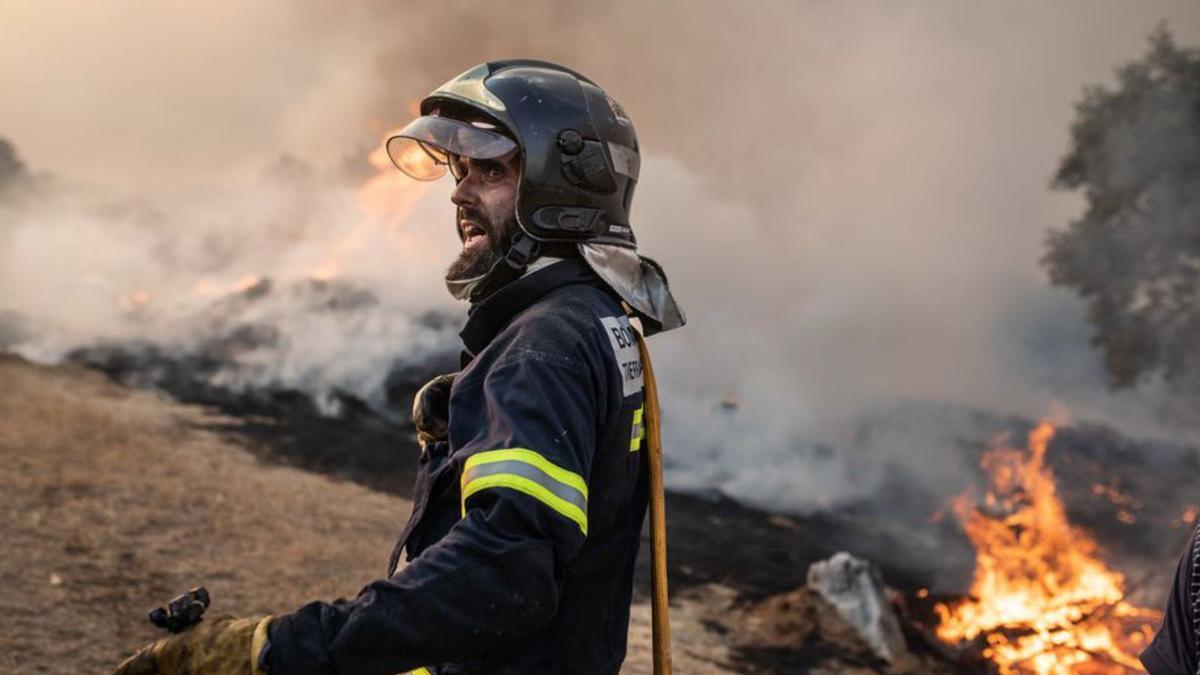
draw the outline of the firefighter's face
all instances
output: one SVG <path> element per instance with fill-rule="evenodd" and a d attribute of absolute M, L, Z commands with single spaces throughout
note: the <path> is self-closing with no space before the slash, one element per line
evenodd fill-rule
<path fill-rule="evenodd" d="M 518 230 L 515 212 L 516 194 L 520 170 L 516 151 L 497 159 L 480 160 L 457 156 L 450 156 L 451 169 L 458 182 L 450 198 L 456 207 L 456 229 L 462 244 L 462 251 L 447 272 L 447 279 L 469 279 L 484 273 L 505 254 L 512 237 Z"/>

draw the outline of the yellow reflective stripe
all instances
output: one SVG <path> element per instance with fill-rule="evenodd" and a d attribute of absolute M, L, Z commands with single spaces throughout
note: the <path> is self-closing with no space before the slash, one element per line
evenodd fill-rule
<path fill-rule="evenodd" d="M 587 485 L 582 476 L 558 466 L 534 451 L 524 448 L 505 448 L 477 453 L 468 458 L 464 466 L 461 479 L 462 515 L 466 515 L 466 501 L 468 497 L 482 490 L 494 487 L 509 488 L 533 497 L 560 514 L 576 523 L 585 537 L 587 533 Z"/>
<path fill-rule="evenodd" d="M 479 491 L 494 487 L 504 487 L 524 493 L 537 499 L 560 514 L 575 522 L 586 537 L 587 531 L 587 516 L 578 506 L 563 499 L 536 482 L 525 477 L 511 474 L 493 474 L 476 478 L 463 486 L 462 495 L 463 515 L 465 516 L 465 503 L 467 498 Z"/>
<path fill-rule="evenodd" d="M 643 422 L 644 408 L 644 404 L 634 411 L 633 418 L 633 428 L 630 448 L 630 452 L 635 452 L 639 450 L 645 435 L 645 427 Z"/>
<path fill-rule="evenodd" d="M 425 667 L 422 667 L 409 671 L 406 673 L 400 675 L 432 675 L 431 671 L 430 671 Z"/>
<path fill-rule="evenodd" d="M 539 454 L 531 450 L 523 448 L 511 448 L 483 452 L 470 456 L 464 466 L 464 473 L 479 465 L 503 461 L 517 461 L 529 464 L 539 469 L 554 479 L 579 491 L 586 498 L 588 494 L 586 482 L 580 475 L 562 468 L 546 459 Z"/>
<path fill-rule="evenodd" d="M 581 511 L 586 512 L 588 505 L 586 496 L 578 490 L 555 479 L 531 464 L 513 460 L 506 460 L 477 465 L 463 472 L 459 483 L 465 486 L 478 479 L 488 476 L 499 475 L 520 477 L 534 482 L 559 498 L 574 505 Z"/>

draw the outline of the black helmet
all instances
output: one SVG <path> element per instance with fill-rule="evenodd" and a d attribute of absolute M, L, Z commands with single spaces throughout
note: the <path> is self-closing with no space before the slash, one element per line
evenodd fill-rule
<path fill-rule="evenodd" d="M 639 148 L 633 125 L 620 106 L 591 80 L 562 66 L 543 61 L 522 59 L 490 62 L 475 67 L 445 83 L 420 102 L 420 116 L 387 141 L 388 154 L 397 167 L 414 178 L 428 181 L 445 174 L 449 153 L 483 160 L 498 157 L 516 149 L 520 150 L 521 171 L 516 200 L 516 219 L 523 232 L 538 242 L 596 242 L 635 248 L 637 243 L 630 226 L 629 211 L 640 168 Z"/>

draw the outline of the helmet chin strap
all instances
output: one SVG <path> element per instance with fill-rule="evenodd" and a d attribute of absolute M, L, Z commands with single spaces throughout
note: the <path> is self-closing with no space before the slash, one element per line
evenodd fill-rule
<path fill-rule="evenodd" d="M 446 279 L 446 287 L 454 298 L 461 300 L 468 300 L 472 303 L 479 302 L 504 286 L 520 277 L 528 266 L 539 254 L 539 243 L 523 232 L 519 232 L 514 235 L 506 256 L 498 261 L 484 274 L 467 279 L 457 280 Z"/>

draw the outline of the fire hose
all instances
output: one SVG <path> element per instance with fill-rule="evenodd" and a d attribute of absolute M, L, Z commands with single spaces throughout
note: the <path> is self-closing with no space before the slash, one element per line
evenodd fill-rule
<path fill-rule="evenodd" d="M 645 400 L 644 424 L 645 424 L 649 473 L 652 576 L 652 642 L 653 672 L 657 675 L 668 675 L 672 674 L 666 555 L 665 495 L 663 481 L 663 466 L 659 407 L 657 387 L 653 369 L 645 342 L 640 331 L 635 331 L 643 369 Z"/>

